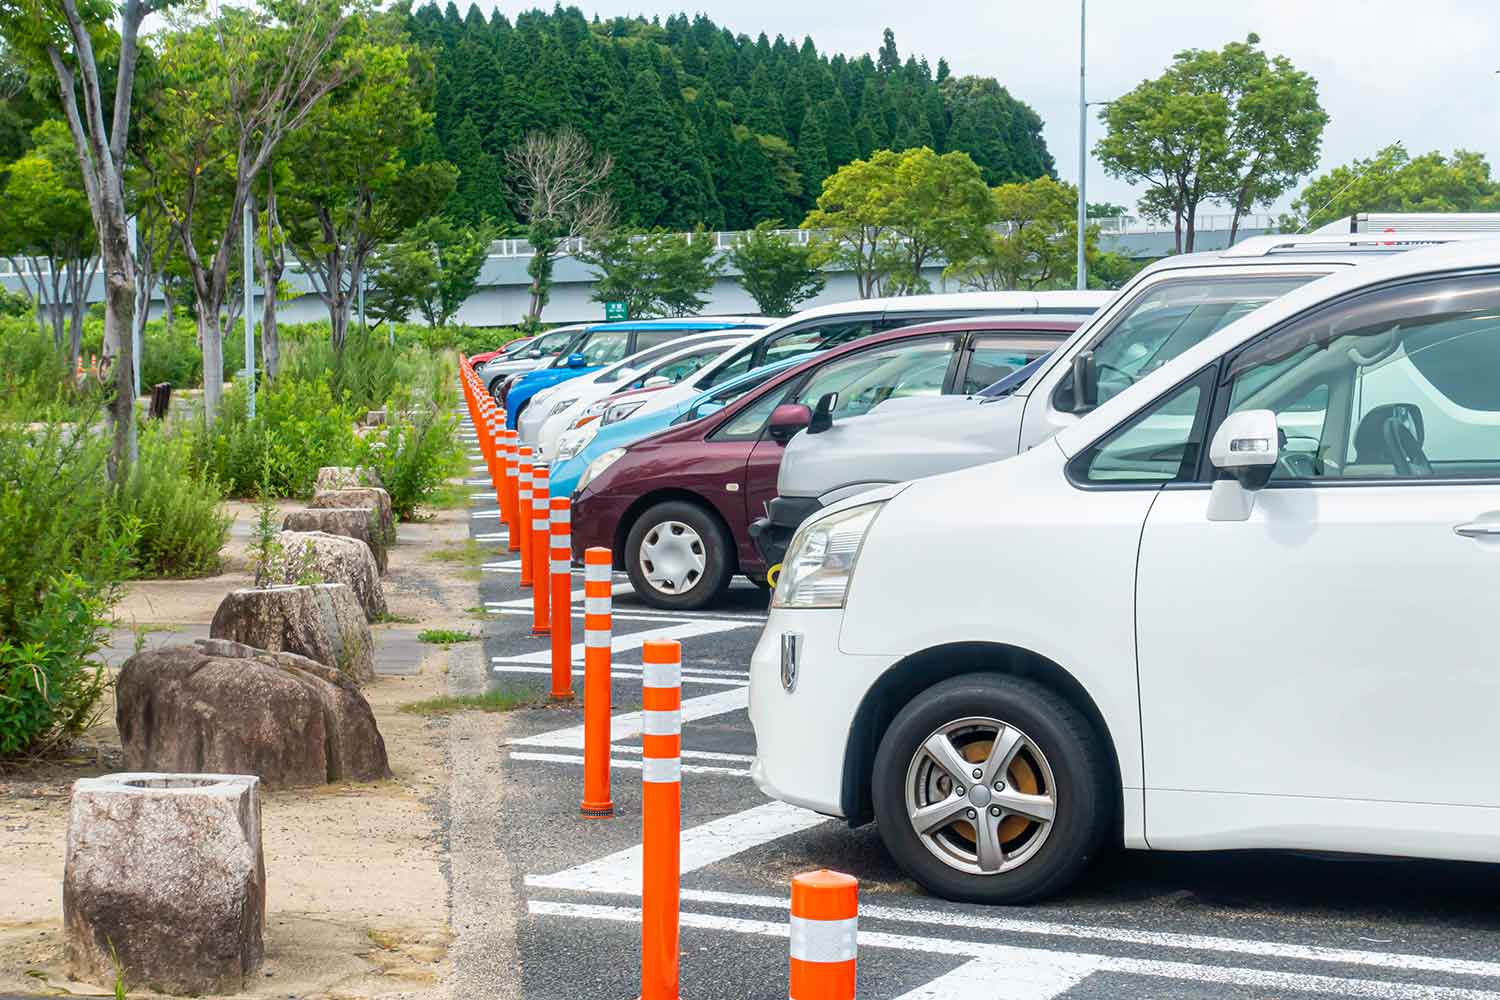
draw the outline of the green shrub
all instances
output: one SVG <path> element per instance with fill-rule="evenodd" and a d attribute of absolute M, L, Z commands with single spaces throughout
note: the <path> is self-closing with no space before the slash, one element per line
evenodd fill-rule
<path fill-rule="evenodd" d="M 256 420 L 248 420 L 245 385 L 238 381 L 225 392 L 220 415 L 212 430 L 198 433 L 194 451 L 199 469 L 222 485 L 230 497 L 251 497 L 257 494 L 263 480 L 276 495 L 306 497 L 311 495 L 320 466 L 354 464 L 361 449 L 353 428 L 356 409 L 332 393 L 326 374 L 310 381 L 283 376 L 274 383 L 258 385 Z"/>
<path fill-rule="evenodd" d="M 98 386 L 90 380 L 81 387 L 75 385 L 65 352 L 56 349 L 50 331 L 41 330 L 32 318 L 13 318 L 0 316 L 0 402 L 13 412 L 25 413 L 34 418 L 88 405 L 98 398 Z"/>
<path fill-rule="evenodd" d="M 232 520 L 223 507 L 223 489 L 211 473 L 192 462 L 193 442 L 189 435 L 167 433 L 159 424 L 149 423 L 141 428 L 138 460 L 125 487 L 118 492 L 117 504 L 122 515 L 134 519 L 141 531 L 132 555 L 135 574 L 154 577 L 207 575 L 219 571 L 219 555 Z"/>
<path fill-rule="evenodd" d="M 107 683 L 101 664 L 92 658 L 105 641 L 109 609 L 128 570 L 138 525 L 112 508 L 103 472 L 108 438 L 79 429 L 93 426 L 100 414 L 96 408 L 78 422 L 53 421 L 39 425 L 0 419 L 0 758 L 44 753 L 89 727 L 97 716 L 97 703 Z"/>
<path fill-rule="evenodd" d="M 25 295 L 19 292 L 12 292 L 0 285 L 0 317 L 25 317 L 32 313 L 32 304 L 30 299 Z"/>
<path fill-rule="evenodd" d="M 282 376 L 310 380 L 327 373 L 334 394 L 346 398 L 357 412 L 381 408 L 405 387 L 429 384 L 440 361 L 434 352 L 417 347 L 392 348 L 383 338 L 353 330 L 346 341 L 342 352 L 335 351 L 327 337 L 325 328 L 323 337 L 306 340 L 287 350 Z"/>
<path fill-rule="evenodd" d="M 462 449 L 457 435 L 457 416 L 432 403 L 414 401 L 411 394 L 398 394 L 390 403 L 390 414 L 406 413 L 412 406 L 411 416 L 390 424 L 365 439 L 360 464 L 375 466 L 391 498 L 393 511 L 403 520 L 414 520 L 451 476 L 461 474 L 464 466 Z"/>

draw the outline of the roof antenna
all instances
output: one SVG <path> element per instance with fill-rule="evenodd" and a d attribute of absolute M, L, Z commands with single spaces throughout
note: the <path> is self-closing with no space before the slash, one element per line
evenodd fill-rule
<path fill-rule="evenodd" d="M 1350 187 L 1373 168 L 1384 160 L 1386 156 L 1381 156 L 1369 163 L 1366 168 L 1354 177 L 1315 211 L 1307 216 L 1302 227 L 1293 235 L 1303 235 L 1314 219 Z M 1387 153 L 1393 148 L 1404 149 L 1404 143 L 1399 139 L 1386 148 Z"/>

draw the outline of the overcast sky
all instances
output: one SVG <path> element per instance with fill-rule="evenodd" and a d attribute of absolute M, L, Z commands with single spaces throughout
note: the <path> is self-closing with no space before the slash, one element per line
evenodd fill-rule
<path fill-rule="evenodd" d="M 1089 0 L 1089 100 L 1107 100 L 1160 73 L 1175 52 L 1185 48 L 1217 48 L 1254 30 L 1269 53 L 1285 55 L 1319 81 L 1321 101 L 1331 118 L 1322 147 L 1322 169 L 1365 156 L 1398 138 L 1414 153 L 1465 148 L 1481 151 L 1500 169 L 1500 2 L 1489 0 Z M 808 34 L 825 53 L 875 53 L 885 26 L 894 29 L 901 53 L 947 59 L 954 73 L 993 76 L 1043 117 L 1047 142 L 1064 180 L 1077 179 L 1078 0 L 758 0 L 698 0 L 697 6 L 660 0 L 574 0 L 588 15 L 703 13 L 737 33 L 783 35 L 798 42 Z M 1094 164 L 1089 168 L 1087 197 L 1134 205 L 1136 194 Z M 498 4 L 508 15 L 538 4 L 505 1 Z M 1097 140 L 1100 125 L 1091 113 L 1090 136 Z M 482 10 L 496 6 L 495 0 L 481 0 Z"/>

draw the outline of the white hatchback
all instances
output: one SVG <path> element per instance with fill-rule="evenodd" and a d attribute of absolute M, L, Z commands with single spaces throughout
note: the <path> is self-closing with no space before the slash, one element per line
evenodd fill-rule
<path fill-rule="evenodd" d="M 935 894 L 991 903 L 1032 900 L 1063 889 L 1107 845 L 1170 850 L 1266 848 L 1500 862 L 1500 677 L 1490 625 L 1500 584 L 1500 242 L 1478 241 L 1410 253 L 1318 280 L 1226 327 L 1017 458 L 870 491 L 822 511 L 796 532 L 751 669 L 750 712 L 758 742 L 753 777 L 769 795 L 858 823 L 873 818 L 894 858 Z"/>

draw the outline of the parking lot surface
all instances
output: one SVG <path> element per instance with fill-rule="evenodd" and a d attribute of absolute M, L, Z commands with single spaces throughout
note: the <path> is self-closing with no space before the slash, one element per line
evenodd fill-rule
<path fill-rule="evenodd" d="M 764 798 L 748 777 L 755 746 L 747 714 L 747 664 L 765 616 L 767 594 L 742 580 L 713 611 L 679 614 L 649 608 L 617 573 L 614 604 L 612 791 L 617 813 L 606 821 L 580 818 L 583 752 L 581 704 L 518 710 L 508 739 L 492 749 L 503 795 L 495 833 L 514 869 L 523 996 L 531 1000 L 618 1000 L 639 994 L 640 816 L 640 646 L 646 639 L 678 638 L 683 650 L 682 997 L 697 1000 L 786 997 L 789 882 L 796 873 L 826 867 L 849 873 L 860 880 L 858 996 L 872 1000 L 1026 1000 L 1135 997 L 1252 998 L 1256 997 L 1500 998 L 1500 868 L 1444 863 L 1318 858 L 1267 853 L 1193 854 L 1115 853 L 1063 897 L 1027 908 L 991 908 L 951 903 L 928 896 L 895 867 L 872 826 L 857 828 Z M 478 588 L 489 623 L 483 656 L 490 686 L 547 695 L 550 673 L 548 640 L 531 636 L 531 592 L 519 587 L 519 561 L 505 547 L 492 496 L 474 479 L 473 535 L 497 547 Z M 582 692 L 582 571 L 574 575 L 574 691 Z"/>

